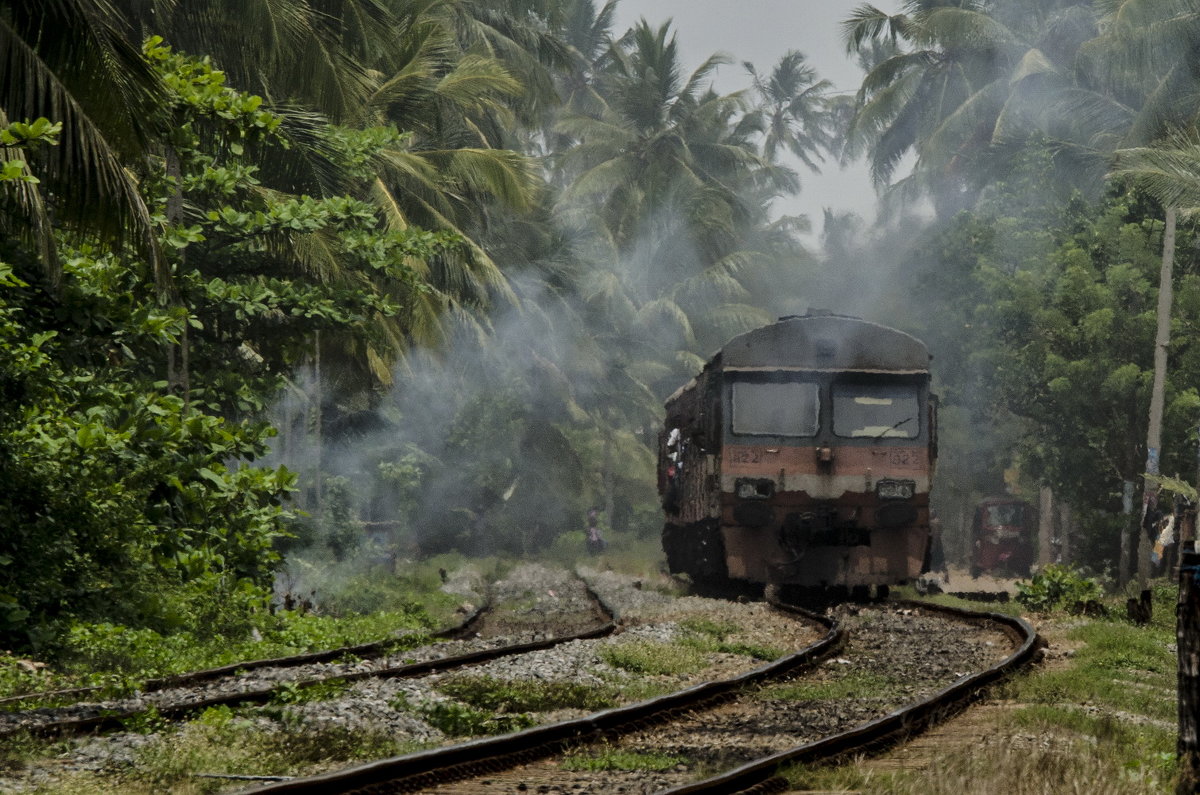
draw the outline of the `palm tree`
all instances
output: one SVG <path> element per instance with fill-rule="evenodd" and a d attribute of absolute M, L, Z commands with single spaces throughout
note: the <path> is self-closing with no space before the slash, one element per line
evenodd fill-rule
<path fill-rule="evenodd" d="M 1132 180 L 1166 207 L 1178 207 L 1185 218 L 1200 213 L 1200 136 L 1194 127 L 1190 130 L 1172 130 L 1156 145 L 1118 150 L 1115 154 L 1111 178 Z"/>
<path fill-rule="evenodd" d="M 722 58 L 714 55 L 685 77 L 669 24 L 654 28 L 642 21 L 612 46 L 594 84 L 604 105 L 594 113 L 566 112 L 556 129 L 577 143 L 553 161 L 566 186 L 559 200 L 560 215 L 586 239 L 585 256 L 592 263 L 579 286 L 598 330 L 631 363 L 641 382 L 664 390 L 694 369 L 698 353 L 710 350 L 732 334 L 765 321 L 764 312 L 751 306 L 745 281 L 765 256 L 751 242 L 766 223 L 765 212 L 771 198 L 796 187 L 795 174 L 759 155 L 756 142 L 762 133 L 761 117 L 749 113 L 742 95 L 718 95 L 704 85 Z"/>
<path fill-rule="evenodd" d="M 392 48 L 399 21 L 384 0 L 191 0 L 182 3 L 169 0 L 111 0 L 114 7 L 139 36 L 162 35 L 170 45 L 189 54 L 210 56 L 228 75 L 230 84 L 278 104 L 297 103 L 339 121 L 361 120 L 364 103 L 375 83 L 370 70 Z"/>
<path fill-rule="evenodd" d="M 110 0 L 63 0 L 51 3 L 38 0 L 0 0 L 0 128 L 12 122 L 45 118 L 64 125 L 59 145 L 40 147 L 36 153 L 2 152 L 7 157 L 28 157 L 40 183 L 7 183 L 0 193 L 6 211 L 0 214 L 0 231 L 35 238 L 51 279 L 58 279 L 49 216 L 78 233 L 99 233 L 111 240 L 131 239 L 161 268 L 150 215 L 126 166 L 143 158 L 153 133 L 149 125 L 161 95 L 156 79 L 141 55 L 138 43 Z"/>
<path fill-rule="evenodd" d="M 845 154 L 852 158 L 869 150 L 872 176 L 878 185 L 888 185 L 906 155 L 916 156 L 912 172 L 892 188 L 904 199 L 928 192 L 946 213 L 970 200 L 979 186 L 972 174 L 987 173 L 993 146 L 1032 130 L 1039 98 L 1049 88 L 1071 82 L 1072 48 L 1077 48 L 1088 28 L 1082 1 L 1061 0 L 1051 3 L 1022 3 L 1016 10 L 976 0 L 906 0 L 901 14 L 889 15 L 870 5 L 860 6 L 843 25 L 848 51 L 859 53 L 878 44 L 896 48 L 893 54 L 876 63 L 864 79 L 858 95 L 858 109 L 848 131 Z"/>
<path fill-rule="evenodd" d="M 1113 0 L 1103 6 L 1102 32 L 1080 47 L 1078 62 L 1079 83 L 1058 110 L 1076 120 L 1076 142 L 1104 155 L 1120 148 L 1144 146 L 1164 137 L 1169 130 L 1194 125 L 1200 115 L 1200 95 L 1197 91 L 1200 71 L 1200 9 L 1192 2 L 1177 0 L 1149 3 L 1138 0 Z"/>
<path fill-rule="evenodd" d="M 820 150 L 828 150 L 834 143 L 830 102 L 826 94 L 833 87 L 830 81 L 821 79 L 802 53 L 793 50 L 785 53 L 767 76 L 761 76 L 751 62 L 743 63 L 759 99 L 755 110 L 765 130 L 762 154 L 768 161 L 775 162 L 780 152 L 786 152 L 797 158 L 813 171 L 819 171 L 817 160 L 824 160 Z"/>

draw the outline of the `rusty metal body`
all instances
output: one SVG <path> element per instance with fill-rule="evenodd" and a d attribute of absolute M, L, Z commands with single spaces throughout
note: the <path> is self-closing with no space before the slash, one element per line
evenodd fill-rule
<path fill-rule="evenodd" d="M 711 359 L 700 374 L 667 400 L 665 428 L 660 438 L 659 485 L 666 515 L 663 541 L 670 569 L 704 583 L 728 581 L 805 586 L 882 586 L 902 583 L 920 575 L 929 547 L 929 493 L 936 457 L 936 398 L 929 392 L 929 354 L 924 344 L 903 332 L 856 318 L 824 314 L 788 318 L 735 338 Z"/>

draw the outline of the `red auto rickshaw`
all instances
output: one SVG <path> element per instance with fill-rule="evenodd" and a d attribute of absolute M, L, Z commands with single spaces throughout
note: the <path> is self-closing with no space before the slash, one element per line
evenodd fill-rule
<path fill-rule="evenodd" d="M 1034 540 L 1037 530 L 1037 511 L 1029 502 L 1013 497 L 992 497 L 984 500 L 976 507 L 972 531 L 974 543 L 971 571 L 972 578 L 982 574 L 1016 577 L 1029 575 L 1034 559 Z"/>

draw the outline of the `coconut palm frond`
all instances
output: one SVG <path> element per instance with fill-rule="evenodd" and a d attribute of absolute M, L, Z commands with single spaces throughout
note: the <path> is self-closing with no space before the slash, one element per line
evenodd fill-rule
<path fill-rule="evenodd" d="M 854 9 L 846 20 L 841 23 L 844 42 L 848 53 L 860 52 L 868 42 L 884 39 L 894 43 L 905 38 L 911 22 L 906 14 L 890 15 L 869 4 L 863 4 Z"/>
<path fill-rule="evenodd" d="M 103 0 L 78 0 L 47 5 L 34 2 L 18 3 L 18 14 L 0 14 L 0 111 L 10 120 L 49 119 L 64 126 L 57 146 L 43 146 L 25 155 L 33 174 L 43 182 L 40 188 L 26 186 L 12 192 L 35 239 L 45 239 L 47 196 L 52 196 L 55 221 L 79 232 L 93 232 L 118 243 L 131 239 L 152 264 L 158 283 L 166 290 L 166 266 L 157 243 L 154 225 L 132 175 L 122 165 L 127 159 L 145 156 L 148 124 L 161 87 L 135 46 L 127 39 L 112 8 Z M 43 259 L 52 280 L 58 277 L 56 261 Z"/>
<path fill-rule="evenodd" d="M 689 345 L 694 338 L 691 323 L 687 314 L 678 304 L 667 298 L 657 298 L 643 304 L 636 312 L 635 321 L 640 328 L 660 330 L 664 328 L 669 328 L 675 332 Z"/>
<path fill-rule="evenodd" d="M 1173 131 L 1160 146 L 1124 149 L 1116 151 L 1110 177 L 1134 182 L 1165 205 L 1191 209 L 1200 207 L 1200 139 L 1195 132 Z"/>

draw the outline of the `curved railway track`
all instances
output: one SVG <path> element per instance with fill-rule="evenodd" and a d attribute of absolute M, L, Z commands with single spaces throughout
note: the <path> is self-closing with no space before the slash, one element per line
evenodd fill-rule
<path fill-rule="evenodd" d="M 218 705 L 248 706 L 268 703 L 278 698 L 283 687 L 293 692 L 318 685 L 354 683 L 368 679 L 410 678 L 470 666 L 509 656 L 525 654 L 572 641 L 607 636 L 617 629 L 613 613 L 582 580 L 576 580 L 575 610 L 557 613 L 550 624 L 538 610 L 504 610 L 503 598 L 491 593 L 485 606 L 467 615 L 461 623 L 430 635 L 441 644 L 396 652 L 400 638 L 293 656 L 245 662 L 147 681 L 136 697 L 95 703 L 77 702 L 64 706 L 21 710 L 12 708 L 34 699 L 85 697 L 99 692 L 101 688 L 82 688 L 30 694 L 0 700 L 0 740 L 17 735 L 58 736 L 120 729 L 142 717 L 177 720 Z M 424 652 L 428 659 L 412 660 Z M 279 674 L 291 670 L 295 675 Z"/>
<path fill-rule="evenodd" d="M 839 621 L 783 604 L 777 607 L 824 626 L 824 636 L 811 645 L 747 673 L 698 685 L 661 697 L 515 733 L 397 757 L 318 776 L 286 781 L 251 790 L 257 793 L 367 793 L 416 792 L 459 793 L 524 792 L 656 792 L 693 793 L 781 791 L 787 785 L 777 772 L 790 764 L 828 759 L 898 741 L 963 706 L 988 686 L 1033 660 L 1038 646 L 1036 633 L 1022 619 L 919 603 L 894 603 L 872 608 L 854 608 Z M 910 698 L 908 689 L 899 688 L 900 704 L 859 696 L 865 703 L 848 706 L 851 699 L 840 700 L 832 712 L 771 697 L 770 683 L 845 665 L 853 667 L 908 642 L 928 646 L 932 653 L 968 634 L 981 651 L 974 671 L 934 670 Z M 607 769 L 593 774 L 566 761 L 600 757 L 615 750 L 684 760 L 672 770 L 655 774 Z M 873 636 L 872 623 L 889 627 Z"/>

